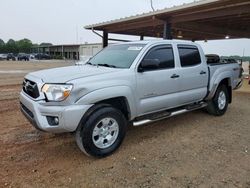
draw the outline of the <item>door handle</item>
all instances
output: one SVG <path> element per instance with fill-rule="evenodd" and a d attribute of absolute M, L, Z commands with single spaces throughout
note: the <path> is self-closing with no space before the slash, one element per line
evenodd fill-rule
<path fill-rule="evenodd" d="M 233 68 L 233 71 L 235 71 L 239 70 L 239 68 Z"/>
<path fill-rule="evenodd" d="M 205 71 L 201 71 L 200 74 L 201 75 L 206 74 L 206 72 Z"/>
<path fill-rule="evenodd" d="M 176 78 L 179 78 L 180 76 L 176 74 L 174 74 L 170 77 L 174 79 Z"/>

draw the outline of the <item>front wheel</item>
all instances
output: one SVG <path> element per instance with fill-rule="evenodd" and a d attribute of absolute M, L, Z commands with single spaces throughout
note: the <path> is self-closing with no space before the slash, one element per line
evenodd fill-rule
<path fill-rule="evenodd" d="M 118 149 L 122 142 L 125 136 L 127 128 L 127 122 L 123 114 L 118 110 L 112 107 L 104 107 L 97 110 L 90 115 L 86 121 L 79 125 L 75 135 L 76 141 L 79 148 L 85 153 L 92 156 L 97 157 L 105 157 L 111 154 Z"/>
<path fill-rule="evenodd" d="M 220 85 L 222 86 L 219 86 L 212 100 L 208 102 L 207 110 L 209 114 L 215 115 L 216 116 L 220 116 L 224 115 L 227 110 L 229 98 L 228 91 L 225 85 Z"/>

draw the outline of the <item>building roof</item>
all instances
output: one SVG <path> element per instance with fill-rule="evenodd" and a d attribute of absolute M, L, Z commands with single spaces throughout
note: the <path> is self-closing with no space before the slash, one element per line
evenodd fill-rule
<path fill-rule="evenodd" d="M 163 37 L 163 33 L 164 23 L 167 22 L 171 25 L 171 32 L 174 38 L 181 37 L 181 35 L 184 39 L 193 40 L 223 39 L 227 34 L 231 38 L 250 38 L 250 0 L 202 0 L 191 3 L 155 11 L 153 12 L 145 13 L 133 16 L 100 23 L 91 25 L 85 26 L 86 29 L 92 29 L 101 31 L 105 31 L 109 33 L 144 36 L 155 37 Z"/>

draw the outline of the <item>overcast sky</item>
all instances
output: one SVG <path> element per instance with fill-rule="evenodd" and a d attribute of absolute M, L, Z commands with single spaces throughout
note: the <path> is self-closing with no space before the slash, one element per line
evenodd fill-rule
<path fill-rule="evenodd" d="M 90 42 L 101 42 L 101 39 L 91 32 L 82 28 L 87 25 L 101 22 L 151 11 L 150 0 L 69 0 L 0 0 L 0 16 L 1 20 L 0 25 L 0 36 L 5 42 L 9 39 L 19 40 L 23 38 L 30 38 L 34 43 L 49 42 L 56 44 L 66 44 Z M 206 53 L 217 53 L 221 55 L 243 55 L 243 51 L 245 51 L 245 55 L 250 55 L 250 39 L 242 39 L 238 40 L 209 41 L 206 43 L 200 42 Z M 153 0 L 155 9 L 159 9 L 191 2 L 194 0 Z M 139 39 L 139 37 L 133 38 L 127 38 L 130 39 Z M 120 38 L 122 36 L 115 36 Z"/>

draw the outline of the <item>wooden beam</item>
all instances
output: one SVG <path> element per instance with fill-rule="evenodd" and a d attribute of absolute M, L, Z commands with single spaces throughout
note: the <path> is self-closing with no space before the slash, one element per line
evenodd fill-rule
<path fill-rule="evenodd" d="M 160 25 L 162 25 L 164 22 L 160 20 L 156 19 L 145 19 L 147 20 L 136 21 L 132 23 L 125 23 L 118 25 L 120 26 L 114 25 L 116 26 L 110 26 L 105 28 L 108 32 L 112 33 L 113 32 L 117 32 L 126 30 L 137 29 L 150 26 L 154 27 Z"/>
<path fill-rule="evenodd" d="M 197 23 L 183 23 L 181 24 L 175 24 L 173 27 L 176 29 L 188 31 L 192 31 L 192 32 L 208 34 L 216 36 L 224 36 L 228 35 L 232 37 L 241 38 L 250 38 L 250 32 L 249 30 L 247 31 L 233 29 L 229 27 L 217 27 L 203 23 L 205 24 Z"/>
<path fill-rule="evenodd" d="M 170 19 L 171 23 L 176 23 L 192 21 L 198 20 L 211 19 L 220 17 L 231 16 L 239 16 L 243 14 L 248 13 L 250 12 L 250 2 L 247 3 L 249 4 L 240 6 L 223 8 L 219 7 L 220 8 L 210 11 L 205 11 L 201 12 L 184 14 L 180 15 L 172 15 Z"/>

